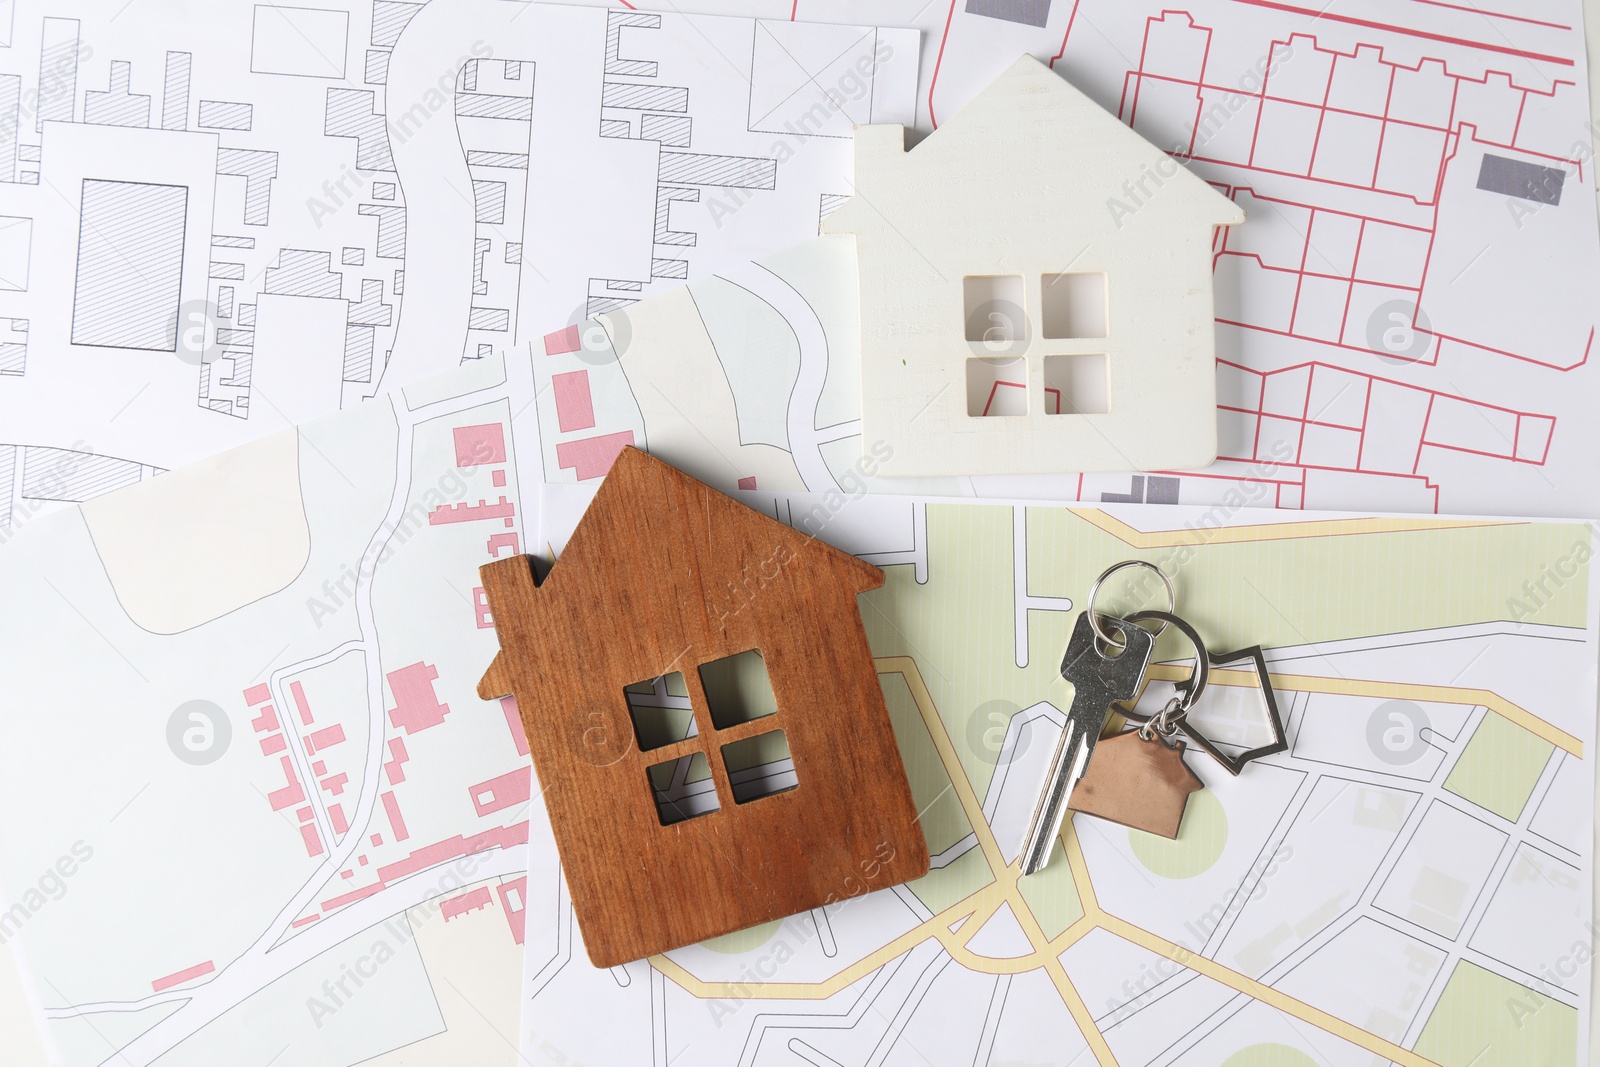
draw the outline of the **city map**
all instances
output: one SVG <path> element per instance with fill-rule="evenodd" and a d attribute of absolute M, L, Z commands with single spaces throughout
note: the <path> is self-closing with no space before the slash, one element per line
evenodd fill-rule
<path fill-rule="evenodd" d="M 936 868 L 912 884 L 601 974 L 579 949 L 515 705 L 477 700 L 474 686 L 497 646 L 475 568 L 542 543 L 558 549 L 588 490 L 548 488 L 539 533 L 527 530 L 532 376 L 488 358 L 456 373 L 26 525 L 0 559 L 0 578 L 20 606 L 0 621 L 0 662 L 14 694 L 0 766 L 0 802 L 35 812 L 6 831 L 0 874 L 8 942 L 19 949 L 60 1063 L 211 1063 L 240 1047 L 302 1063 L 514 1061 L 579 1062 L 757 1062 L 795 1050 L 813 1062 L 881 1062 L 948 1047 L 990 1062 L 1069 1062 L 1081 1043 L 1100 1063 L 1151 1064 L 1215 1051 L 1217 1063 L 1265 1041 L 1344 1062 L 1526 1062 L 1530 1048 L 1575 1065 L 1585 1024 L 1590 883 L 1595 636 L 1587 526 L 1575 523 L 1270 515 L 1243 509 L 997 505 L 865 496 L 740 494 L 749 503 L 886 568 L 888 585 L 859 601 Z M 1191 755 L 1204 783 L 1175 844 L 1076 816 L 1046 872 L 1019 880 L 1014 854 L 1068 695 L 1057 660 L 1088 580 L 1110 561 L 1148 557 L 1176 575 L 1187 612 L 1215 646 L 1264 645 L 1291 746 L 1233 778 Z M 1266 723 L 1245 673 L 1223 670 L 1196 718 L 1222 745 L 1253 746 Z M 1158 701 L 1184 670 L 1164 644 L 1141 701 Z"/>
<path fill-rule="evenodd" d="M 1215 262 L 1219 461 L 1202 471 L 872 481 L 872 491 L 1208 505 L 1241 493 L 1255 506 L 1445 513 L 1592 514 L 1600 504 L 1588 461 L 1600 442 L 1583 410 L 1595 320 L 1587 293 L 1600 272 L 1584 39 L 1577 4 L 1548 4 L 1501 15 L 1477 5 L 1362 3 L 1333 10 L 1258 0 L 1166 6 L 1087 1 L 1026 3 L 974 0 L 924 9 L 938 53 L 925 64 L 920 133 L 971 97 L 948 80 L 980 54 L 1030 52 L 1242 207 L 1247 221 L 1219 232 Z M 853 240 L 844 236 L 795 247 L 635 305 L 596 308 L 593 324 L 555 329 L 532 347 L 540 383 L 545 480 L 567 482 L 595 478 L 622 443 L 664 448 L 718 485 L 818 492 L 844 485 L 863 449 L 857 388 L 860 357 Z M 1153 171 L 1104 207 L 1115 219 L 1161 193 Z"/>
<path fill-rule="evenodd" d="M 237 1063 L 242 1050 L 294 1064 L 513 1062 L 531 784 L 525 735 L 514 708 L 477 701 L 473 686 L 497 646 L 475 568 L 524 547 L 526 486 L 516 464 L 516 400 L 495 358 L 456 372 L 448 388 L 419 386 L 27 525 L 2 555 L 0 584 L 15 594 L 0 643 L 9 696 L 5 716 L 12 754 L 3 803 L 38 813 L 6 831 L 0 891 L 11 905 L 0 932 L 20 953 L 59 1063 Z M 44 807 L 9 789 L 30 779 L 52 798 Z M 60 690 L 57 669 L 71 673 L 71 692 Z"/>
<path fill-rule="evenodd" d="M 680 14 L 476 0 L 359 0 L 307 6 L 82 0 L 72 3 L 0 3 L 0 533 L 63 502 L 90 498 L 521 343 L 519 339 L 815 236 L 821 199 L 848 189 L 852 123 L 912 120 L 919 58 L 917 30 Z"/>
<path fill-rule="evenodd" d="M 587 964 L 574 929 L 547 825 L 532 820 L 524 1055 L 533 1063 L 1078 1064 L 1467 1065 L 1585 1062 L 1590 900 L 1593 633 L 1587 526 L 1326 517 L 1260 522 L 1246 509 L 1073 508 L 743 494 L 746 501 L 887 568 L 888 584 L 860 601 L 935 867 L 926 878 L 604 973 Z M 1071 693 L 1057 672 L 1080 598 L 1100 569 L 1125 557 L 1152 560 L 1176 576 L 1181 604 L 1216 650 L 1263 644 L 1290 749 L 1249 764 L 1236 779 L 1192 748 L 1187 761 L 1207 787 L 1191 798 L 1176 842 L 1076 814 L 1043 873 L 1019 878 L 1019 846 Z M 1233 755 L 1272 740 L 1256 673 L 1218 669 L 1194 719 Z M 559 547 L 588 494 L 548 489 L 545 539 Z M 1190 668 L 1181 658 L 1156 665 L 1138 703 L 1159 708 Z M 1188 653 L 1163 640 L 1157 659 Z"/>
<path fill-rule="evenodd" d="M 1296 634 L 1268 611 L 1232 638 L 1268 644 L 1297 744 L 1262 767 L 1284 816 L 1268 830 L 1242 816 L 1208 871 L 1168 884 L 1124 839 L 1077 828 L 1037 891 L 1007 874 L 1002 832 L 1060 710 L 1047 682 L 1080 581 L 1036 562 L 982 581 L 1005 606 L 1012 666 L 953 696 L 939 677 L 949 651 L 884 608 L 935 660 L 874 625 L 896 722 L 934 746 L 914 766 L 939 869 L 893 897 L 604 976 L 604 995 L 653 997 L 627 1025 L 575 1039 L 554 1007 L 592 978 L 567 965 L 572 929 L 523 917 L 529 896 L 551 916 L 559 889 L 513 712 L 470 695 L 492 626 L 470 577 L 479 562 L 560 538 L 537 483 L 593 481 L 629 440 L 767 508 L 781 491 L 907 493 L 884 513 L 829 506 L 826 535 L 900 575 L 885 592 L 914 596 L 955 572 L 947 545 L 1072 542 L 1084 520 L 1133 553 L 1194 517 L 1138 518 L 1127 503 L 1217 506 L 1206 526 L 1275 530 L 1242 507 L 1585 516 L 1600 511 L 1586 396 L 1599 266 L 1581 7 L 1570 0 L 1519 6 L 1202 0 L 1175 8 L 1070 0 L 708 0 L 695 6 L 321 0 L 304 5 L 0 2 L 0 530 L 18 603 L 0 652 L 18 695 L 1 794 L 40 817 L 5 841 L 0 1006 L 9 1062 L 50 1063 L 29 1022 L 32 1004 L 61 1063 L 213 1063 L 246 1046 L 285 1062 L 513 1062 L 519 1037 L 533 1062 L 603 1062 L 583 1042 L 604 1039 L 665 1064 L 688 1045 L 821 1064 L 990 1051 L 990 1062 L 1168 1062 L 1272 1055 L 1230 1043 L 1265 1014 L 1306 1054 L 1465 1064 L 1572 1047 L 1591 947 L 1561 895 L 1587 880 L 1592 779 L 1578 762 L 1594 706 L 1582 531 L 1538 545 L 1454 542 L 1511 535 L 1425 526 L 1466 573 L 1520 566 L 1495 594 L 1397 627 L 1404 573 L 1372 594 L 1384 616 Z M 1217 255 L 1221 461 L 1208 471 L 897 485 L 867 476 L 854 405 L 854 267 L 846 246 L 811 238 L 849 191 L 849 126 L 872 120 L 930 132 L 1023 51 L 1037 56 L 1246 208 Z M 1291 834 L 1325 806 L 1374 864 L 1331 924 L 1260 930 L 1245 902 L 1327 876 Z M 955 509 L 924 497 L 1090 501 L 1096 509 Z M 1547 657 L 1571 691 L 1527 694 L 1506 662 Z M 1316 974 L 1411 976 L 1341 1003 Z M 1025 1048 L 1032 1005 L 1084 1042 Z M 1226 815 L 1237 794 L 1192 757 Z M 1549 921 L 1544 941 L 1510 925 L 1513 910 Z M 467 361 L 455 384 L 399 387 Z M 515 996 L 527 938 L 536 996 Z M 1176 893 L 1183 924 L 1150 920 Z M 191 472 L 185 463 L 259 441 Z M 1428 842 L 1474 840 L 1459 858 Z M 1341 700 L 1364 725 L 1340 733 Z M 345 419 L 289 429 L 345 406 Z"/>

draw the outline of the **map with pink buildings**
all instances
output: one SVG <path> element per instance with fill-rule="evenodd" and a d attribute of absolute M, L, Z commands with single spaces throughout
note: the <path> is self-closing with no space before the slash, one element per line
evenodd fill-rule
<path fill-rule="evenodd" d="M 250 462 L 251 506 L 222 516 L 161 498 L 162 481 L 134 491 L 130 505 L 164 533 L 212 547 L 172 554 L 171 566 L 202 579 L 188 595 L 181 580 L 152 595 L 115 558 L 143 520 L 104 525 L 79 508 L 40 520 L 6 552 L 3 581 L 35 586 L 30 611 L 6 620 L 5 647 L 33 665 L 13 681 L 19 695 L 46 684 L 46 649 L 27 645 L 89 625 L 110 641 L 108 668 L 85 671 L 70 699 L 75 713 L 24 727 L 17 750 L 69 788 L 8 851 L 0 881 L 32 867 L 63 833 L 96 846 L 64 897 L 32 916 L 17 939 L 41 985 L 49 1035 L 71 1064 L 101 1063 L 110 1039 L 117 1062 L 205 1065 L 231 1061 L 246 1046 L 304 1064 L 505 1062 L 517 1028 L 532 776 L 521 720 L 512 702 L 480 702 L 475 683 L 497 647 L 477 579 L 477 566 L 521 545 L 527 520 L 516 458 L 518 380 L 492 359 L 451 379 L 312 424 L 279 443 L 252 447 L 195 473 L 190 502 L 224 491 Z M 269 542 L 242 568 L 231 546 L 265 523 Z M 204 708 L 204 730 L 168 731 L 174 709 Z M 143 566 L 160 567 L 161 547 L 139 542 Z M 86 575 L 79 564 L 103 552 L 109 565 Z M 188 613 L 175 628 L 155 622 L 172 609 Z M 101 742 L 85 750 L 83 729 L 96 730 Z M 24 781 L 8 770 L 0 794 Z"/>
<path fill-rule="evenodd" d="M 939 484 L 917 492 L 1224 506 L 1232 524 L 1242 504 L 1407 512 L 1600 513 L 1600 424 L 1586 408 L 1600 277 L 1581 7 L 1574 0 L 704 0 L 694 6 L 771 20 L 739 23 L 629 10 L 524 9 L 487 0 L 376 1 L 315 6 L 16 4 L 0 103 L 22 111 L 8 160 L 0 377 L 12 436 L 0 444 L 0 521 L 20 529 L 0 554 L 8 740 L 0 772 L 6 947 L 25 957 L 32 996 L 60 1063 L 211 1067 L 257 1049 L 263 1062 L 328 1067 L 607 1061 L 581 1055 L 595 1040 L 668 1064 L 685 1017 L 715 1028 L 729 1060 L 753 1030 L 788 1024 L 748 998 L 745 959 L 767 950 L 696 950 L 695 973 L 540 973 L 548 991 L 519 1033 L 525 935 L 539 942 L 536 964 L 577 959 L 515 704 L 479 701 L 474 684 L 497 646 L 476 567 L 542 542 L 537 483 L 597 479 L 623 445 L 651 447 L 729 491 L 833 490 L 850 487 L 861 452 L 852 260 L 836 243 L 789 248 L 847 196 L 847 130 L 855 117 L 900 117 L 927 134 L 1023 51 L 1048 62 L 1124 121 L 1241 204 L 1250 220 L 1217 241 L 1221 454 L 1206 471 Z M 161 315 L 75 311 L 78 205 L 56 192 L 86 187 L 98 219 L 132 199 L 181 237 L 160 276 L 182 278 Z M 820 925 L 811 949 L 839 1013 L 773 1053 L 849 1063 L 890 1057 L 855 1024 L 891 985 L 902 1010 L 870 1025 L 905 1030 L 927 988 L 880 943 L 883 965 L 836 964 L 861 938 Z M 797 138 L 791 124 L 825 92 L 807 70 L 874 42 L 823 19 L 909 23 L 863 114 Z M 447 384 L 427 383 L 155 478 L 175 467 L 410 379 L 418 368 L 471 363 Z M 982 899 L 992 941 L 915 914 L 941 941 L 1015 971 L 1010 944 L 995 931 L 1024 910 Z M 440 73 L 462 78 L 445 109 L 415 139 L 386 146 L 386 107 L 420 106 Z M 1113 992 L 1147 957 L 1097 955 L 1107 917 L 1091 906 L 1076 969 Z M 1529 816 L 1504 830 L 1562 841 L 1559 862 L 1530 860 L 1535 891 L 1554 886 L 1588 841 L 1562 836 L 1570 820 Z M 1536 772 L 1555 813 L 1593 800 L 1566 749 Z M 1005 995 L 964 985 L 949 1009 L 929 1000 L 939 1023 L 999 1018 Z M 754 49 L 724 65 L 715 49 L 735 36 L 761 50 L 763 73 L 805 43 L 809 66 L 745 84 Z M 327 226 L 300 206 L 337 179 L 360 188 Z M 589 109 L 532 110 L 533 86 L 582 88 Z M 1018 978 L 1010 1018 L 1037 1021 L 1050 984 Z M 625 151 L 602 171 L 539 166 L 556 152 Z M 260 72 L 251 10 L 296 19 L 306 33 L 264 37 Z M 909 523 L 884 565 L 924 557 L 927 524 Z M 624 1028 L 591 1023 L 601 993 L 638 1007 Z M 612 87 L 633 82 L 691 110 L 655 113 Z M 49 78 L 50 61 L 92 44 L 80 78 Z M 1031 614 L 1051 606 L 1016 585 L 1021 653 Z M 194 310 L 206 353 L 165 334 Z M 806 149 L 767 189 L 767 154 Z M 698 167 L 739 150 L 733 185 Z M 1447 834 L 1428 860 L 1442 870 L 1464 859 Z M 945 858 L 978 857 L 977 838 L 952 837 Z M 1062 1052 L 1000 1045 L 1002 1056 L 1036 1061 Z M 958 798 L 975 834 L 988 797 Z M 495 59 L 462 59 L 482 34 Z M 996 1029 L 976 1029 L 973 1046 L 994 1050 Z"/>

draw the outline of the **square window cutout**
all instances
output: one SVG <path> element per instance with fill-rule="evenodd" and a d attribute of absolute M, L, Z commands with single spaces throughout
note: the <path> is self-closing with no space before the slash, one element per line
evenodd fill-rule
<path fill-rule="evenodd" d="M 707 758 L 701 751 L 649 767 L 647 773 L 661 825 L 667 826 L 718 811 L 720 806 Z"/>
<path fill-rule="evenodd" d="M 1028 377 L 1028 365 L 1025 356 L 971 358 L 967 360 L 967 410 L 970 417 L 1021 416 L 1028 413 L 1027 381 Z"/>
<path fill-rule="evenodd" d="M 784 730 L 775 730 L 732 743 L 722 748 L 722 756 L 736 803 L 743 804 L 759 798 L 795 789 L 799 785 Z"/>
<path fill-rule="evenodd" d="M 777 703 L 760 650 L 749 650 L 735 655 L 701 665 L 699 673 L 714 727 L 720 730 L 777 713 Z"/>
<path fill-rule="evenodd" d="M 965 277 L 963 282 L 964 302 L 965 339 L 970 342 L 985 342 L 999 344 L 1026 340 L 1027 324 L 1023 278 L 1019 275 L 976 275 Z"/>
<path fill-rule="evenodd" d="M 1108 315 L 1105 273 L 1048 273 L 1042 277 L 1041 302 L 1043 336 L 1048 339 L 1103 338 L 1107 336 Z"/>
<path fill-rule="evenodd" d="M 684 678 L 681 672 L 673 672 L 664 676 L 627 686 L 624 691 L 640 752 L 648 751 L 695 736 L 697 731 Z"/>
<path fill-rule="evenodd" d="M 1044 380 L 1046 412 L 1051 415 L 1098 414 L 1109 412 L 1109 388 L 1106 356 L 1101 354 L 1047 356 L 1044 360 Z"/>

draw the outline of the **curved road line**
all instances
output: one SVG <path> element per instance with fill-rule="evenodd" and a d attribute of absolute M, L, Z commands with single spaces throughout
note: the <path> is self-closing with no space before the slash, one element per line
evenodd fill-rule
<path fill-rule="evenodd" d="M 375 923 L 440 895 L 437 885 L 421 873 L 343 909 L 281 945 L 277 942 L 297 915 L 315 899 L 360 846 L 376 809 L 385 737 L 382 663 L 370 592 L 380 556 L 396 532 L 412 492 L 413 433 L 418 424 L 506 397 L 506 386 L 500 385 L 427 406 L 424 413 L 407 411 L 398 394 L 388 399 L 396 421 L 395 480 L 386 516 L 370 536 L 359 565 L 356 590 L 350 601 L 356 605 L 361 637 L 285 670 L 295 670 L 360 648 L 366 659 L 369 731 L 361 791 L 343 842 L 329 849 L 328 855 L 252 945 L 205 983 L 183 991 L 190 1001 L 107 1059 L 122 1066 L 149 1064 L 220 1016 L 246 1002 L 274 982 Z M 488 850 L 480 868 L 485 878 L 526 871 L 526 848 Z"/>
<path fill-rule="evenodd" d="M 816 415 L 828 374 L 829 348 L 825 332 L 815 311 L 800 293 L 776 273 L 758 263 L 750 262 L 718 276 L 745 289 L 767 304 L 782 317 L 794 334 L 799 345 L 800 357 L 796 382 L 788 403 L 786 424 L 790 455 L 808 491 L 813 492 L 835 491 L 839 488 L 820 451 L 827 435 L 816 429 Z"/>
<path fill-rule="evenodd" d="M 821 1000 L 832 995 L 911 948 L 930 939 L 938 939 L 955 960 L 972 969 L 992 974 L 1017 973 L 1042 968 L 1050 977 L 1102 1066 L 1115 1067 L 1116 1059 L 1060 961 L 1060 954 L 1097 927 L 1168 959 L 1281 1012 L 1405 1067 L 1437 1067 L 1434 1062 L 1279 990 L 1200 955 L 1103 910 L 1095 894 L 1082 848 L 1070 822 L 1063 831 L 1063 845 L 1084 914 L 1054 939 L 1047 938 L 1017 888 L 1018 866 L 1005 864 L 978 799 L 913 657 L 876 657 L 879 673 L 902 673 L 990 867 L 995 880 L 830 978 L 819 982 L 758 984 L 710 982 L 699 978 L 665 957 L 652 957 L 651 965 L 696 997 L 736 997 L 746 1000 L 784 999 Z M 1001 902 L 1008 903 L 1036 951 L 1007 961 L 976 956 L 965 945 L 978 928 L 949 931 L 956 921 L 991 914 Z M 1306 678 L 1308 689 L 1327 685 L 1328 679 Z M 1385 683 L 1352 683 L 1378 687 Z"/>

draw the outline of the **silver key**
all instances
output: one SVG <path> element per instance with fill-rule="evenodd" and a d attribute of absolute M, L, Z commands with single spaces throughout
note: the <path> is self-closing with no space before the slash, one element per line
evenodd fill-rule
<path fill-rule="evenodd" d="M 1126 642 L 1120 654 L 1111 655 L 1101 651 L 1087 610 L 1079 616 L 1062 663 L 1061 676 L 1075 687 L 1065 726 L 1050 763 L 1043 790 L 1030 821 L 1021 859 L 1021 874 L 1028 875 L 1045 867 L 1061 828 L 1073 788 L 1084 775 L 1096 743 L 1108 717 L 1111 703 L 1135 697 L 1154 648 L 1154 636 L 1142 626 L 1103 614 L 1099 621 Z"/>

